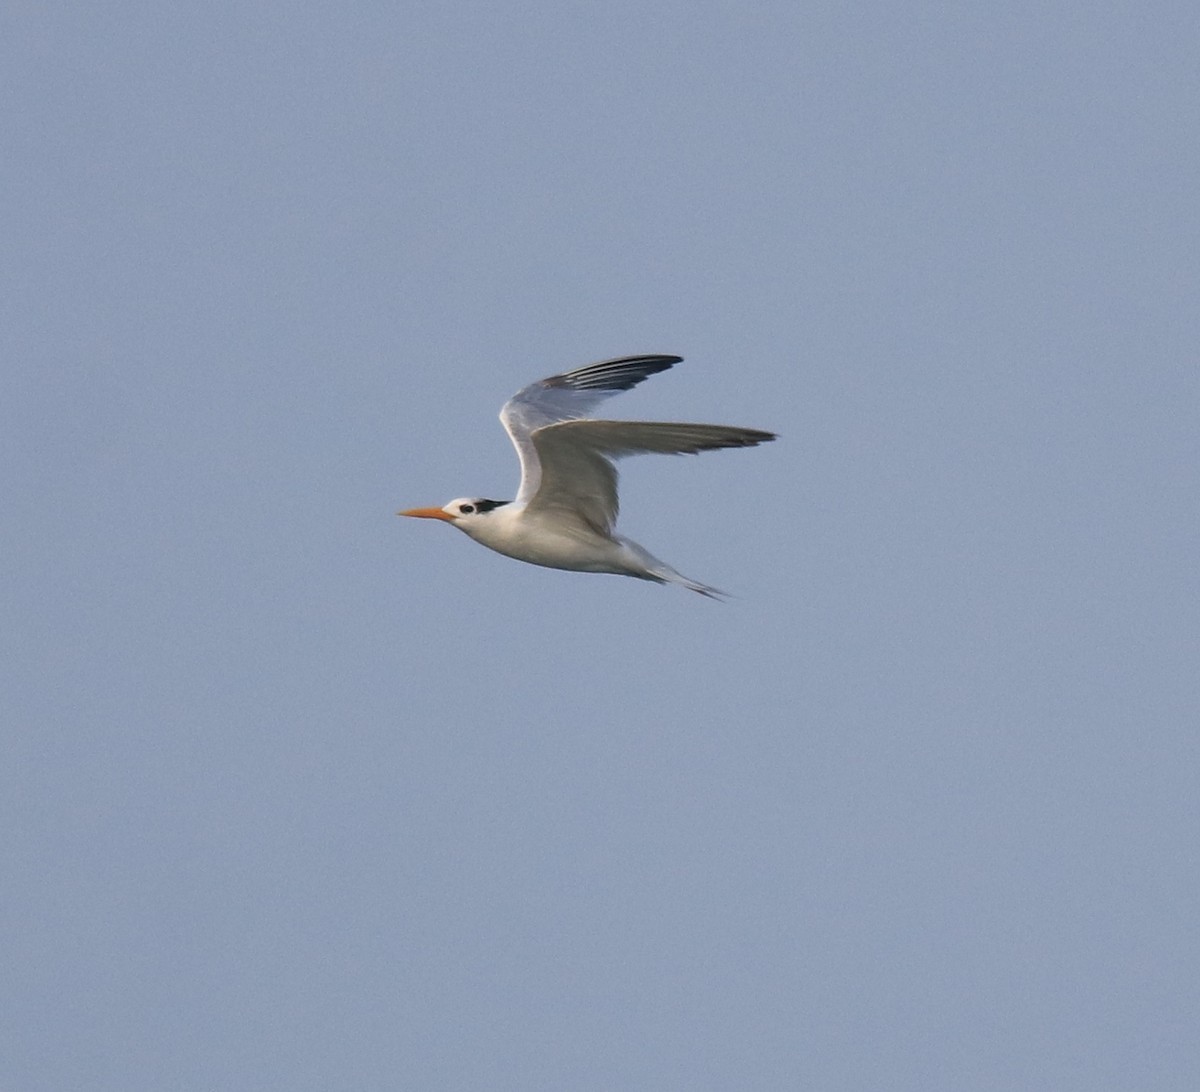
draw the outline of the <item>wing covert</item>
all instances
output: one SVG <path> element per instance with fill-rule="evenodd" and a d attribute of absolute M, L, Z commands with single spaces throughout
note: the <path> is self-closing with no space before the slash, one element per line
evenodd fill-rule
<path fill-rule="evenodd" d="M 667 370 L 681 361 L 682 357 L 656 354 L 615 358 L 540 380 L 521 389 L 501 409 L 500 418 L 516 449 L 521 463 L 521 484 L 515 503 L 526 503 L 537 493 L 540 483 L 542 470 L 539 455 L 530 437 L 536 430 L 562 422 L 583 418 L 592 409 L 606 398 L 634 387 L 652 375 Z"/>
<path fill-rule="evenodd" d="M 540 485 L 527 504 L 529 512 L 553 510 L 579 518 L 600 533 L 611 534 L 619 509 L 615 459 L 638 454 L 693 454 L 708 450 L 753 446 L 776 439 L 772 432 L 721 425 L 659 422 L 592 420 L 567 420 L 537 429 L 531 434 L 530 443 L 540 461 Z"/>

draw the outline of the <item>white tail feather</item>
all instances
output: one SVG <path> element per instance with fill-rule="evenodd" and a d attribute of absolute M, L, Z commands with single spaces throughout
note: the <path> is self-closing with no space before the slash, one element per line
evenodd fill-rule
<path fill-rule="evenodd" d="M 728 593 L 685 576 L 647 551 L 643 546 L 618 535 L 616 540 L 621 544 L 628 559 L 634 562 L 636 567 L 632 566 L 627 574 L 660 583 L 667 583 L 681 586 L 711 599 L 718 600 L 728 597 Z"/>

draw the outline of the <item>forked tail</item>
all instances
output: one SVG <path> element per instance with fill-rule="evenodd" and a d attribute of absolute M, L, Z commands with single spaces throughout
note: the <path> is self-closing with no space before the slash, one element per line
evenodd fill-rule
<path fill-rule="evenodd" d="M 632 566 L 628 574 L 659 583 L 679 585 L 704 596 L 719 601 L 728 597 L 728 593 L 685 576 L 664 562 L 652 555 L 640 545 L 622 537 L 617 538 L 625 549 L 627 557 L 631 557 L 636 563 L 636 568 Z"/>
<path fill-rule="evenodd" d="M 713 600 L 722 601 L 730 594 L 720 589 L 695 581 L 683 575 L 672 569 L 667 568 L 661 574 L 661 578 L 666 582 L 680 585 Z"/>

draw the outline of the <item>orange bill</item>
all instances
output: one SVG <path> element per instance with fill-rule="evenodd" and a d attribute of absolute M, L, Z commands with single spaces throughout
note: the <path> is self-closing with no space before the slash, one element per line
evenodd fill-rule
<path fill-rule="evenodd" d="M 417 508 L 401 511 L 396 514 L 403 516 L 422 518 L 437 519 L 447 521 L 452 521 L 453 517 L 440 508 L 434 507 L 428 507 L 424 508 Z"/>

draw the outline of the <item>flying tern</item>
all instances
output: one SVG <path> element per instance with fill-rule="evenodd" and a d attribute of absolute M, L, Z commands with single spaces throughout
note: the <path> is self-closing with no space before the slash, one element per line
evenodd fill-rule
<path fill-rule="evenodd" d="M 713 599 L 724 593 L 686 577 L 631 540 L 615 533 L 618 508 L 616 459 L 642 453 L 689 454 L 723 448 L 754 446 L 777 438 L 767 431 L 719 425 L 594 419 L 586 416 L 601 401 L 677 364 L 683 358 L 664 354 L 616 358 L 543 379 L 520 390 L 503 407 L 499 416 L 519 455 L 522 481 L 514 501 L 501 501 L 475 497 L 454 499 L 443 506 L 404 510 L 398 515 L 443 520 L 492 550 L 519 560 L 546 567 L 576 571 L 618 574 L 663 584 L 677 584 Z"/>

